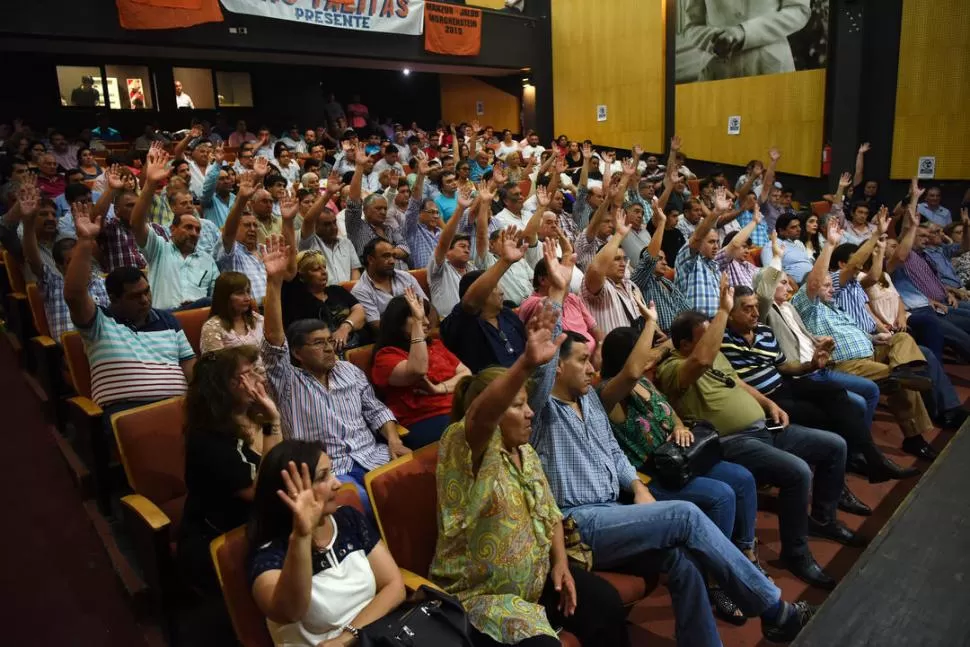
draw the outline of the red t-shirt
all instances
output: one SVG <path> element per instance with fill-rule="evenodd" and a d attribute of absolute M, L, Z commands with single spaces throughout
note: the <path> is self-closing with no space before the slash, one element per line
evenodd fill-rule
<path fill-rule="evenodd" d="M 433 417 L 450 413 L 452 402 L 452 393 L 427 395 L 416 392 L 415 386 L 396 387 L 389 384 L 389 379 L 393 370 L 399 363 L 408 359 L 408 353 L 396 347 L 384 347 L 375 355 L 371 371 L 371 379 L 385 403 L 395 415 L 399 422 L 406 427 L 410 424 Z M 458 358 L 447 349 L 439 339 L 435 339 L 428 345 L 429 363 L 427 379 L 434 383 L 444 382 L 454 377 L 459 362 Z"/>

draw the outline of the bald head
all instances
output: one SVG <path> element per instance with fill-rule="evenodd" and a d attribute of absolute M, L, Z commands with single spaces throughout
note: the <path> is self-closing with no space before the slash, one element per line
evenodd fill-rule
<path fill-rule="evenodd" d="M 269 191 L 265 189 L 258 189 L 255 193 L 252 199 L 252 212 L 260 219 L 267 219 L 272 216 L 273 198 Z"/>

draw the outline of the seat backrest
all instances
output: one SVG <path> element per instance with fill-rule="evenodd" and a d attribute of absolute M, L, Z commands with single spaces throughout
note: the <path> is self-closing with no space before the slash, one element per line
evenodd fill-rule
<path fill-rule="evenodd" d="M 244 525 L 214 539 L 210 547 L 210 552 L 220 584 L 225 602 L 238 640 L 243 647 L 272 647 L 273 643 L 266 626 L 266 619 L 257 606 L 253 598 L 248 575 L 249 546 Z M 352 505 L 363 513 L 363 508 L 355 486 L 351 484 L 344 484 L 338 493 L 337 505 Z"/>
<path fill-rule="evenodd" d="M 204 307 L 195 309 L 179 311 L 174 313 L 175 318 L 178 320 L 190 344 L 197 355 L 200 355 L 201 328 L 209 316 L 209 307 Z"/>
<path fill-rule="evenodd" d="M 84 347 L 83 340 L 76 331 L 70 331 L 62 334 L 61 341 L 65 359 L 68 367 L 75 393 L 90 399 L 91 395 L 91 384 L 90 365 Z"/>
<path fill-rule="evenodd" d="M 367 473 L 365 477 L 365 483 L 381 535 L 399 567 L 426 577 L 436 548 L 437 523 L 436 469 L 438 454 L 438 444 L 434 443 Z"/>
<path fill-rule="evenodd" d="M 353 280 L 349 281 L 343 282 L 339 285 L 349 292 L 351 292 L 357 282 L 356 280 Z"/>
<path fill-rule="evenodd" d="M 126 410 L 112 416 L 112 425 L 119 453 L 129 484 L 135 492 L 145 497 L 160 507 L 165 504 L 185 495 L 187 491 L 184 479 L 185 469 L 185 447 L 183 431 L 184 417 L 184 397 L 177 397 Z M 173 519 L 173 523 L 177 526 L 180 519 Z"/>
<path fill-rule="evenodd" d="M 532 186 L 531 180 L 527 178 L 528 179 L 521 180 L 518 184 L 523 199 L 530 197 Z"/>
<path fill-rule="evenodd" d="M 831 209 L 831 204 L 825 200 L 815 201 L 811 202 L 811 211 L 815 216 L 820 217 L 828 213 Z"/>
<path fill-rule="evenodd" d="M 26 285 L 26 293 L 34 324 L 35 329 L 39 335 L 50 337 L 50 331 L 44 307 L 44 300 L 40 290 L 36 283 L 31 282 Z"/>
<path fill-rule="evenodd" d="M 416 280 L 424 291 L 426 295 L 430 298 L 431 294 L 430 288 L 427 275 L 427 269 L 421 268 L 422 269 L 410 270 L 409 272 Z"/>
<path fill-rule="evenodd" d="M 370 344 L 348 350 L 345 354 L 346 360 L 359 368 L 370 378 L 370 371 L 373 359 L 373 353 L 374 345 Z"/>
<path fill-rule="evenodd" d="M 10 286 L 11 292 L 25 293 L 26 287 L 22 266 L 19 260 L 8 251 L 4 249 L 3 254 L 4 262 Z"/>
<path fill-rule="evenodd" d="M 688 180 L 688 186 L 692 196 L 696 197 L 700 195 L 700 183 L 698 179 L 693 178 Z"/>

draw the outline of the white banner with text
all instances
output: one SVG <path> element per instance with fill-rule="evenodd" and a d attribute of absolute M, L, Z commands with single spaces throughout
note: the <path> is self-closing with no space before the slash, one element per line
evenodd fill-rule
<path fill-rule="evenodd" d="M 411 35 L 423 34 L 424 16 L 424 0 L 221 0 L 223 7 L 231 12 L 334 28 Z"/>

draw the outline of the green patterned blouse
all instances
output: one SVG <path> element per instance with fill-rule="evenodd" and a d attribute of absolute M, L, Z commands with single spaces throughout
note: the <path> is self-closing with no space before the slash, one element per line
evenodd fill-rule
<path fill-rule="evenodd" d="M 450 425 L 441 438 L 436 476 L 439 513 L 437 546 L 429 575 L 432 581 L 461 600 L 474 627 L 501 643 L 513 644 L 537 635 L 556 635 L 538 601 L 550 569 L 551 545 L 554 529 L 561 518 L 535 450 L 528 444 L 520 446 L 521 470 L 512 462 L 510 454 L 504 449 L 498 428 L 493 432 L 476 477 L 472 470 L 471 450 L 465 439 L 464 421 Z"/>
<path fill-rule="evenodd" d="M 650 393 L 650 400 L 645 400 L 634 389 L 626 401 L 627 407 L 625 422 L 618 423 L 610 419 L 612 429 L 618 443 L 632 464 L 639 470 L 656 448 L 663 444 L 675 427 L 674 411 L 664 395 L 660 393 L 648 379 L 641 378 L 638 384 Z M 598 386 L 599 391 L 606 385 L 605 381 Z"/>

